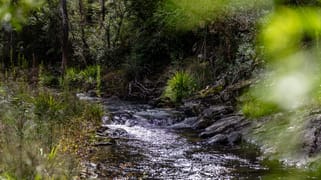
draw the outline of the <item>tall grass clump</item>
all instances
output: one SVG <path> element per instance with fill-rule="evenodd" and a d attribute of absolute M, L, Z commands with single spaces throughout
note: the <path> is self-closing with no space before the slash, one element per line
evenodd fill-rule
<path fill-rule="evenodd" d="M 182 71 L 178 71 L 167 81 L 167 85 L 164 92 L 164 96 L 170 98 L 172 101 L 177 102 L 181 102 L 183 98 L 185 98 L 191 95 L 196 89 L 196 83 L 194 79 L 189 73 Z"/>
<path fill-rule="evenodd" d="M 46 142 L 46 145 L 50 148 L 52 148 L 56 136 L 55 133 L 55 129 L 59 129 L 59 125 L 63 123 L 64 120 L 66 120 L 63 113 L 64 109 L 64 107 L 61 101 L 56 98 L 48 92 L 42 92 L 37 95 L 39 96 L 34 97 L 34 113 L 36 117 L 35 119 L 37 124 L 37 130 L 38 134 L 41 134 L 46 136 L 38 137 L 44 139 L 42 140 Z"/>

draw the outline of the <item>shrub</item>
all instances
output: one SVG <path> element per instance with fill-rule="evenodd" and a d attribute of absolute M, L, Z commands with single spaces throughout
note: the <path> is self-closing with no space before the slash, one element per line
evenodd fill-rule
<path fill-rule="evenodd" d="M 88 66 L 86 69 L 80 70 L 74 68 L 70 68 L 66 70 L 66 73 L 63 80 L 60 84 L 64 87 L 67 86 L 82 87 L 86 89 L 91 87 L 95 88 L 99 91 L 101 84 L 101 69 L 100 65 L 97 65 L 93 66 Z"/>
<path fill-rule="evenodd" d="M 168 80 L 166 88 L 164 94 L 164 96 L 170 98 L 172 101 L 177 102 L 181 102 L 182 99 L 187 97 L 189 96 L 194 92 L 196 88 L 196 84 L 194 78 L 189 74 L 183 71 L 177 71 L 172 78 Z"/>
<path fill-rule="evenodd" d="M 43 139 L 42 140 L 46 142 L 46 145 L 51 149 L 56 140 L 56 128 L 65 119 L 63 115 L 63 109 L 64 107 L 60 99 L 56 98 L 48 92 L 41 92 L 39 95 L 34 98 L 34 114 L 36 115 L 37 131 L 38 134 L 46 135 L 38 137 Z"/>
<path fill-rule="evenodd" d="M 74 68 L 68 68 L 66 71 L 66 73 L 63 78 L 63 80 L 62 78 L 60 84 L 63 88 L 64 87 L 68 86 L 67 87 L 76 85 L 80 83 L 79 80 L 80 78 L 78 76 L 78 71 Z"/>

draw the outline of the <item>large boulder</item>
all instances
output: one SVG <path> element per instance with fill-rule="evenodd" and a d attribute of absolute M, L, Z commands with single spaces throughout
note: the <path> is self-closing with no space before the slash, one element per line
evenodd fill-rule
<path fill-rule="evenodd" d="M 200 137 L 205 138 L 210 137 L 217 134 L 221 134 L 223 133 L 225 134 L 230 133 L 236 130 L 239 130 L 247 124 L 244 117 L 236 115 L 231 115 L 233 116 L 226 117 L 219 120 L 215 122 L 210 126 L 206 128 L 204 132 L 200 133 Z"/>
<path fill-rule="evenodd" d="M 233 145 L 239 143 L 241 141 L 242 137 L 241 133 L 237 132 L 233 132 L 229 134 L 217 134 L 214 136 L 208 139 L 207 140 L 206 142 L 210 145 Z"/>
<path fill-rule="evenodd" d="M 181 122 L 171 125 L 170 127 L 174 129 L 183 129 L 192 128 L 192 126 L 198 119 L 198 117 L 189 117 L 187 118 L 186 118 Z"/>
<path fill-rule="evenodd" d="M 228 137 L 226 135 L 222 134 L 218 134 L 212 137 L 207 140 L 207 143 L 211 145 L 217 144 L 224 145 L 228 144 Z"/>
<path fill-rule="evenodd" d="M 242 133 L 238 131 L 235 131 L 229 134 L 228 135 L 228 141 L 230 145 L 233 145 L 238 143 L 242 141 Z"/>
<path fill-rule="evenodd" d="M 217 105 L 219 106 L 211 106 L 203 111 L 201 114 L 202 117 L 204 118 L 208 118 L 208 119 L 212 118 L 217 119 L 223 116 L 224 115 L 228 114 L 233 112 L 233 107 L 229 106 Z"/>
<path fill-rule="evenodd" d="M 185 101 L 183 105 L 179 108 L 183 113 L 184 111 L 185 116 L 188 117 L 197 116 L 207 107 L 201 102 L 203 101 L 197 100 L 188 100 L 186 101 Z"/>

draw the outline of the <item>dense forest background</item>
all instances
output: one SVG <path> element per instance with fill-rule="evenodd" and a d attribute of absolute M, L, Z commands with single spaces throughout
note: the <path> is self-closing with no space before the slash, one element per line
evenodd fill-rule
<path fill-rule="evenodd" d="M 270 11 L 272 6 L 266 5 L 259 10 L 254 6 L 250 8 L 244 4 L 238 5 L 236 1 L 234 6 L 221 6 L 219 11 L 210 9 L 214 6 L 207 2 L 198 4 L 191 11 L 199 11 L 208 6 L 204 13 L 194 12 L 188 14 L 173 1 L 148 1 L 142 0 L 134 1 L 126 0 L 116 1 L 108 0 L 93 1 L 89 0 L 65 1 L 52 0 L 43 2 L 36 9 L 31 10 L 26 17 L 13 17 L 12 24 L 3 22 L 1 33 L 1 54 L 2 70 L 5 71 L 16 66 L 34 69 L 28 73 L 29 80 L 33 81 L 39 77 L 38 70 L 40 66 L 45 69 L 42 77 L 43 83 L 53 86 L 59 86 L 59 77 L 63 74 L 75 84 L 93 81 L 88 77 L 98 72 L 102 75 L 98 78 L 102 83 L 96 81 L 97 77 L 93 77 L 105 94 L 115 94 L 123 97 L 130 96 L 157 96 L 161 95 L 162 90 L 153 91 L 154 88 L 164 87 L 167 79 L 171 77 L 176 71 L 184 70 L 194 75 L 197 80 L 198 90 L 214 83 L 218 80 L 223 80 L 224 87 L 250 77 L 254 67 L 258 66 L 261 60 L 257 54 L 255 44 L 257 29 L 257 20 Z M 13 13 L 19 12 L 24 4 L 19 2 L 7 3 Z M 87 69 L 87 77 L 80 77 L 79 72 Z M 88 90 L 92 88 L 89 82 L 84 87 Z"/>

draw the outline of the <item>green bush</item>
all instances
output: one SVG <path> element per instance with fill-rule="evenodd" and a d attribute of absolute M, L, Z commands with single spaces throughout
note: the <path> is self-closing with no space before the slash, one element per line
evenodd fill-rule
<path fill-rule="evenodd" d="M 63 108 L 63 106 L 61 102 L 59 102 L 59 100 L 49 93 L 48 92 L 45 92 L 41 93 L 37 96 L 34 99 L 34 104 L 35 108 L 34 111 L 38 118 L 42 119 L 43 117 L 53 119 L 51 118 L 57 119 L 58 114 L 62 112 L 60 110 L 64 109 Z"/>
<path fill-rule="evenodd" d="M 37 134 L 41 135 L 39 136 L 46 145 L 50 148 L 55 144 L 58 138 L 56 137 L 58 136 L 56 130 L 58 126 L 59 125 L 63 123 L 63 121 L 67 121 L 63 115 L 64 106 L 62 103 L 61 99 L 55 97 L 48 92 L 41 92 L 38 96 L 34 97 L 34 107 L 35 121 L 37 125 L 36 127 L 37 133 Z"/>
<path fill-rule="evenodd" d="M 78 75 L 78 70 L 74 68 L 68 68 L 66 71 L 66 73 L 63 78 L 63 80 L 62 78 L 60 84 L 62 87 L 69 86 L 67 87 L 71 86 L 75 86 L 80 83 L 80 79 L 81 79 Z"/>
<path fill-rule="evenodd" d="M 176 72 L 172 78 L 168 80 L 166 88 L 164 94 L 164 96 L 170 98 L 172 101 L 177 102 L 181 102 L 183 98 L 185 98 L 189 96 L 195 91 L 196 87 L 196 83 L 194 79 L 191 75 L 186 72 L 182 71 L 178 71 L 180 72 Z"/>
<path fill-rule="evenodd" d="M 80 80 L 84 81 L 88 83 L 95 83 L 95 80 L 98 74 L 98 68 L 99 70 L 100 66 L 88 66 L 86 69 L 82 70 L 79 72 L 79 76 Z"/>
<path fill-rule="evenodd" d="M 79 70 L 75 68 L 70 68 L 66 70 L 66 73 L 63 80 L 60 84 L 64 87 L 66 86 L 77 87 L 81 86 L 82 87 L 86 89 L 86 87 L 93 87 L 99 90 L 101 85 L 101 69 L 100 65 L 96 65 L 94 66 L 89 66 L 85 69 L 81 70 Z"/>

